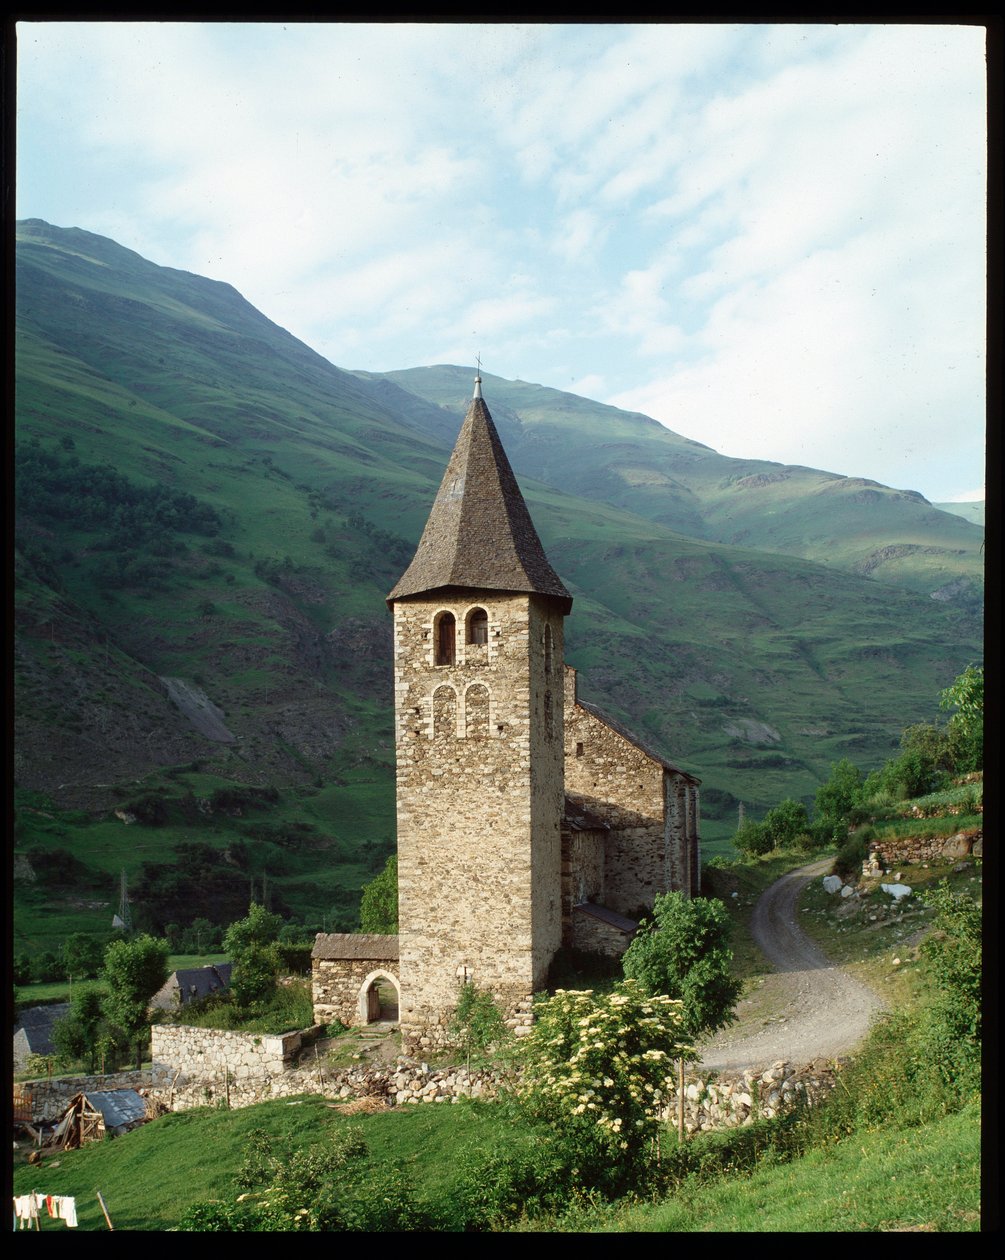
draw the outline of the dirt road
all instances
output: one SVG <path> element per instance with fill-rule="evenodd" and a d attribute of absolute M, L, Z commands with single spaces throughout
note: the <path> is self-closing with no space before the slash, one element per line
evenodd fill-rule
<path fill-rule="evenodd" d="M 873 1018 L 884 1006 L 874 993 L 834 965 L 801 930 L 797 923 L 799 896 L 806 884 L 828 872 L 833 861 L 826 859 L 790 872 L 768 888 L 755 905 L 751 927 L 756 944 L 778 971 L 766 975 L 755 990 L 737 1005 L 738 1020 L 704 1047 L 701 1066 L 715 1071 L 767 1066 L 780 1058 L 798 1064 L 848 1053 L 863 1038 Z"/>

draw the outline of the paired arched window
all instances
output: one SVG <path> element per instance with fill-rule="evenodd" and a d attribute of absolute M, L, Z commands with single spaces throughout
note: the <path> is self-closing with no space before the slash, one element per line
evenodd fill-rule
<path fill-rule="evenodd" d="M 457 696 L 453 688 L 448 686 L 440 686 L 435 689 L 432 698 L 433 738 L 456 736 L 456 727 Z"/>
<path fill-rule="evenodd" d="M 465 733 L 467 738 L 487 738 L 489 731 L 489 690 L 483 685 L 477 684 L 468 688 L 465 694 Z"/>
<path fill-rule="evenodd" d="M 470 610 L 467 616 L 467 626 L 466 643 L 474 645 L 483 645 L 488 643 L 488 618 L 487 611 L 483 608 L 477 607 Z"/>
<path fill-rule="evenodd" d="M 456 654 L 456 621 L 454 615 L 449 612 L 443 612 L 437 615 L 434 625 L 434 663 L 438 666 L 446 666 L 455 664 Z"/>

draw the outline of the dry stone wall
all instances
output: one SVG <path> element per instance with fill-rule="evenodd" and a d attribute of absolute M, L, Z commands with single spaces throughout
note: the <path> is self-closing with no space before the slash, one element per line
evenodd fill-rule
<path fill-rule="evenodd" d="M 960 831 L 948 838 L 907 837 L 893 841 L 873 842 L 870 847 L 875 854 L 879 864 L 891 870 L 900 865 L 939 865 L 972 857 L 980 859 L 983 855 L 983 831 Z"/>
<path fill-rule="evenodd" d="M 31 1097 L 32 1114 L 35 1121 L 50 1123 L 60 1119 L 73 1097 L 82 1092 L 100 1092 L 129 1088 L 146 1095 L 151 1084 L 151 1072 L 147 1070 L 132 1070 L 106 1074 L 57 1077 L 26 1082 L 18 1087 Z"/>
<path fill-rule="evenodd" d="M 161 1047 L 161 1054 L 172 1048 L 181 1054 L 177 1064 L 161 1059 L 152 1077 L 151 1072 L 126 1072 L 103 1076 L 86 1076 L 25 1083 L 32 1094 L 35 1120 L 53 1122 L 61 1116 L 71 1098 L 80 1091 L 134 1088 L 147 1098 L 153 1111 L 159 1107 L 179 1111 L 213 1104 L 239 1108 L 274 1099 L 312 1094 L 343 1102 L 377 1098 L 387 1106 L 447 1104 L 466 1098 L 493 1099 L 514 1078 L 489 1070 L 469 1070 L 463 1067 L 436 1067 L 405 1057 L 387 1065 L 362 1064 L 335 1070 L 328 1068 L 322 1055 L 301 1067 L 283 1058 L 281 1070 L 240 1071 L 267 1063 L 265 1058 L 249 1058 L 239 1040 L 254 1042 L 247 1034 L 227 1034 L 217 1040 L 213 1057 L 194 1052 L 195 1039 L 175 1037 Z M 736 1127 L 786 1111 L 799 1104 L 816 1105 L 835 1083 L 834 1064 L 794 1065 L 780 1060 L 768 1068 L 716 1076 L 685 1074 L 685 1128 L 690 1132 Z M 677 1119 L 678 1093 L 670 1090 L 665 1116 L 669 1123 Z M 197 1033 L 219 1031 L 173 1028 L 180 1032 Z"/>

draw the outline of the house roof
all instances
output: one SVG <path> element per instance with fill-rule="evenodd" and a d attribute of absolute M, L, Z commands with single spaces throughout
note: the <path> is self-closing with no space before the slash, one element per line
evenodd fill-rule
<path fill-rule="evenodd" d="M 19 1021 L 14 1030 L 14 1034 L 23 1033 L 23 1040 L 29 1054 L 51 1054 L 56 1050 L 51 1038 L 55 1022 L 69 1013 L 70 1004 L 65 1002 L 28 1008 L 19 1012 Z"/>
<path fill-rule="evenodd" d="M 120 1089 L 115 1091 L 86 1092 L 84 1096 L 89 1104 L 102 1114 L 107 1129 L 135 1123 L 146 1118 L 146 1105 L 144 1099 L 133 1089 Z"/>
<path fill-rule="evenodd" d="M 480 394 L 479 381 L 415 554 L 406 571 L 388 597 L 389 602 L 450 587 L 534 593 L 557 599 L 568 614 L 573 600 L 548 561 L 488 409 Z"/>
<path fill-rule="evenodd" d="M 610 831 L 610 824 L 599 815 L 585 807 L 578 797 L 566 795 L 564 799 L 564 809 L 562 821 L 563 826 L 575 831 Z"/>
<path fill-rule="evenodd" d="M 605 923 L 627 934 L 636 933 L 639 923 L 606 907 L 587 902 L 582 902 L 573 907 L 574 913 L 584 913 Z"/>
<path fill-rule="evenodd" d="M 701 780 L 673 765 L 650 745 L 621 724 L 591 704 L 577 698 L 576 705 L 614 731 L 658 763 L 666 770 L 683 778 L 692 785 L 700 786 Z"/>
<path fill-rule="evenodd" d="M 207 965 L 199 968 L 182 969 L 172 972 L 165 983 L 150 1000 L 150 1005 L 155 1007 L 170 1008 L 177 1004 L 179 993 L 182 1004 L 202 998 L 229 986 L 232 967 L 230 962 Z"/>
<path fill-rule="evenodd" d="M 399 939 L 397 935 L 361 934 L 334 934 L 318 933 L 311 955 L 313 960 L 397 961 L 399 957 Z"/>

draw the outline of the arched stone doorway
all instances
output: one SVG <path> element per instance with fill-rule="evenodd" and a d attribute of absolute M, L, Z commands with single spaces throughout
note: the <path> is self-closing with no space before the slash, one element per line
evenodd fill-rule
<path fill-rule="evenodd" d="M 376 1022 L 398 1023 L 400 1003 L 400 987 L 398 981 L 389 971 L 375 970 L 368 974 L 359 990 L 357 1004 L 359 1025 L 364 1025 Z"/>

